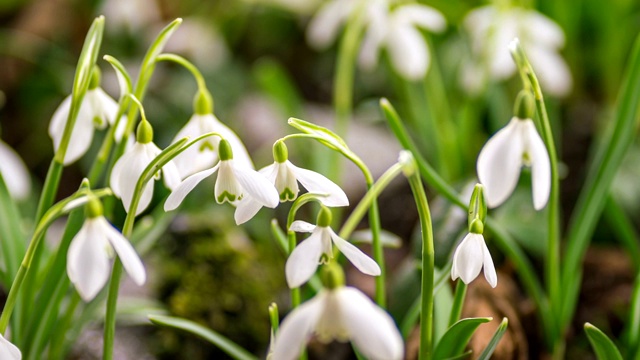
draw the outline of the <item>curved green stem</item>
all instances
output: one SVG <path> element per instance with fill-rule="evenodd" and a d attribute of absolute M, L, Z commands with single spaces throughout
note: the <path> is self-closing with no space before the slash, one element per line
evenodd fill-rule
<path fill-rule="evenodd" d="M 176 63 L 180 65 L 189 71 L 193 76 L 197 83 L 199 90 L 206 90 L 206 83 L 202 74 L 197 68 L 197 67 L 190 62 L 186 59 L 178 55 L 174 54 L 165 53 L 160 55 L 156 58 L 156 62 L 165 61 L 170 61 Z"/>

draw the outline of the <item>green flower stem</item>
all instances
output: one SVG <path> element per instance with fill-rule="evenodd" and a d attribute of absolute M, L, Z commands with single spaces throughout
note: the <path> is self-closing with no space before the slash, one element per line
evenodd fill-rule
<path fill-rule="evenodd" d="M 304 134 L 292 134 L 281 139 L 282 141 L 293 138 L 313 138 L 333 150 L 337 151 L 354 163 L 362 171 L 369 192 L 373 186 L 374 182 L 373 176 L 364 162 L 354 153 L 349 149 L 339 136 L 333 133 L 329 130 L 301 120 L 290 118 L 289 124 L 306 133 Z M 386 273 L 383 248 L 380 238 L 381 228 L 377 202 L 377 198 L 373 198 L 370 203 L 369 214 L 369 222 L 372 235 L 372 241 L 373 257 L 381 269 L 381 275 L 375 278 L 376 285 L 375 300 L 378 305 L 384 308 L 386 307 L 386 302 L 385 285 Z"/>
<path fill-rule="evenodd" d="M 537 305 L 548 342 L 555 338 L 554 332 L 557 331 L 552 314 L 550 313 L 548 301 L 540 284 L 533 266 L 528 259 L 526 255 L 504 229 L 488 217 L 486 227 L 494 236 L 497 243 L 506 254 L 515 264 L 525 287 Z M 421 175 L 429 185 L 448 200 L 462 209 L 468 211 L 467 204 L 460 200 L 457 193 L 443 180 L 419 153 L 415 144 L 408 134 L 395 110 L 388 100 L 383 98 L 381 102 L 381 107 L 392 131 L 403 147 L 411 151 L 417 163 Z"/>
<path fill-rule="evenodd" d="M 10 289 L 4 308 L 0 317 L 0 334 L 4 334 L 10 319 L 12 311 L 16 304 L 16 300 L 20 289 L 24 283 L 25 277 L 32 265 L 36 251 L 48 228 L 54 220 L 74 209 L 85 204 L 80 200 L 86 200 L 89 195 L 84 191 L 80 190 L 69 197 L 52 206 L 42 217 L 35 230 L 19 269 Z M 102 197 L 113 194 L 110 189 L 100 189 L 92 192 L 92 196 L 98 197 Z"/>
<path fill-rule="evenodd" d="M 420 222 L 422 239 L 422 270 L 421 293 L 420 342 L 419 359 L 426 360 L 431 358 L 431 354 L 433 350 L 433 316 L 434 296 L 433 292 L 435 267 L 434 262 L 434 251 L 432 225 L 426 194 L 422 184 L 421 178 L 419 172 L 415 172 L 408 176 L 409 183 L 411 187 L 418 210 Z"/>
<path fill-rule="evenodd" d="M 631 301 L 631 306 L 628 336 L 628 353 L 626 354 L 628 359 L 638 359 L 640 355 L 640 284 L 640 273 L 638 273 L 635 280 Z"/>
<path fill-rule="evenodd" d="M 457 280 L 454 296 L 454 300 L 449 320 L 449 327 L 456 323 L 460 319 L 463 307 L 466 294 L 467 286 L 462 280 Z"/>
<path fill-rule="evenodd" d="M 65 341 L 67 333 L 66 331 L 59 331 L 54 333 L 49 349 L 49 359 L 62 359 L 65 349 Z M 56 328 L 57 329 L 70 329 L 74 317 L 75 311 L 81 300 L 80 296 L 76 293 L 73 293 L 66 310 L 63 318 Z"/>
<path fill-rule="evenodd" d="M 136 184 L 130 206 L 122 229 L 122 233 L 125 238 L 129 239 L 132 235 L 136 212 L 142 193 L 144 187 L 163 166 L 175 157 L 204 138 L 212 136 L 223 137 L 217 133 L 207 133 L 189 142 L 186 137 L 176 142 L 165 149 L 155 158 L 149 163 L 142 173 Z M 115 335 L 115 325 L 116 309 L 120 282 L 123 268 L 120 260 L 117 257 L 113 266 L 111 278 L 110 278 L 105 319 L 103 350 L 103 360 L 113 360 L 113 346 Z"/>
<path fill-rule="evenodd" d="M 178 55 L 165 53 L 160 55 L 156 58 L 156 62 L 164 61 L 168 61 L 176 63 L 182 66 L 190 72 L 193 76 L 197 83 L 199 90 L 206 90 L 206 83 L 201 73 L 198 68 L 186 59 Z"/>
<path fill-rule="evenodd" d="M 546 280 L 552 311 L 559 315 L 562 302 L 561 294 L 560 273 L 560 223 L 559 190 L 558 159 L 550 122 L 546 109 L 542 92 L 537 78 L 522 47 L 518 44 L 511 50 L 516 63 L 523 78 L 526 77 L 525 84 L 529 84 L 534 95 L 536 107 L 538 115 L 538 125 L 541 130 L 543 140 L 545 144 L 549 154 L 551 169 L 551 186 L 548 208 L 547 256 L 545 264 L 545 270 Z"/>

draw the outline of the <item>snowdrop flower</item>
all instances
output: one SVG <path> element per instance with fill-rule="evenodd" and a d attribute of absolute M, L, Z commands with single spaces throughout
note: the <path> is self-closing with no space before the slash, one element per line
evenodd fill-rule
<path fill-rule="evenodd" d="M 530 100 L 523 99 L 522 102 L 530 102 L 530 104 L 521 106 L 532 110 L 525 110 L 518 116 L 513 117 L 507 125 L 490 138 L 480 152 L 477 163 L 477 171 L 479 180 L 485 186 L 487 204 L 491 209 L 500 205 L 511 195 L 517 184 L 521 169 L 523 165 L 531 167 L 533 198 L 534 209 L 539 210 L 545 207 L 550 194 L 551 180 L 550 159 L 545 145 L 531 119 L 533 115 L 533 101 L 531 95 L 527 95 Z"/>
<path fill-rule="evenodd" d="M 11 196 L 18 200 L 26 199 L 30 193 L 30 186 L 31 182 L 29 172 L 26 166 L 17 153 L 3 141 L 0 141 L 0 172 Z"/>
<path fill-rule="evenodd" d="M 122 199 L 125 210 L 128 212 L 133 198 L 135 188 L 138 181 L 144 170 L 161 151 L 152 141 L 153 137 L 153 129 L 147 120 L 143 119 L 138 125 L 137 134 L 137 140 L 134 145 L 127 150 L 118 160 L 114 166 L 111 174 L 110 185 L 115 195 Z M 181 180 L 177 169 L 174 163 L 171 161 L 162 167 L 162 175 L 165 185 L 172 190 L 177 187 Z M 136 211 L 136 216 L 146 209 L 151 201 L 153 194 L 154 185 L 153 181 L 149 181 L 144 187 Z M 159 179 L 160 174 L 158 172 L 155 179 Z"/>
<path fill-rule="evenodd" d="M 210 94 L 199 91 L 194 102 L 195 106 L 195 113 L 187 123 L 176 135 L 173 141 L 173 143 L 185 137 L 194 138 L 207 133 L 214 132 L 219 134 L 230 143 L 232 148 L 237 162 L 241 163 L 245 166 L 253 169 L 253 163 L 245 147 L 239 137 L 230 129 L 216 118 L 212 111 L 212 100 Z M 212 168 L 218 160 L 218 155 L 216 151 L 219 142 L 219 138 L 214 136 L 202 140 L 198 143 L 177 156 L 173 160 L 177 167 L 182 179 L 201 171 Z"/>
<path fill-rule="evenodd" d="M 198 172 L 184 179 L 172 192 L 167 199 L 164 206 L 165 212 L 177 208 L 191 190 L 200 182 L 217 171 L 219 172 L 214 191 L 216 200 L 220 204 L 227 202 L 236 205 L 250 199 L 257 202 L 263 206 L 274 208 L 278 205 L 279 201 L 278 193 L 273 185 L 264 176 L 247 166 L 245 162 L 234 160 L 231 143 L 225 139 L 221 139 L 218 145 L 218 151 L 219 163 L 212 168 Z M 239 206 L 235 214 L 236 223 L 241 223 L 237 220 L 241 217 Z"/>
<path fill-rule="evenodd" d="M 328 207 L 348 206 L 349 202 L 347 197 L 343 190 L 336 184 L 324 176 L 313 171 L 297 167 L 288 160 L 288 151 L 286 146 L 283 141 L 277 141 L 273 146 L 274 163 L 258 171 L 265 176 L 270 182 L 274 184 L 279 194 L 281 202 L 292 201 L 297 198 L 299 192 L 298 181 L 307 189 L 309 193 L 328 195 L 317 198 L 321 203 Z M 241 201 L 238 206 L 240 224 L 250 219 L 259 211 L 262 206 L 259 202 L 252 200 Z"/>
<path fill-rule="evenodd" d="M 81 229 L 72 240 L 67 255 L 67 273 L 70 280 L 74 285 L 85 303 L 91 301 L 104 286 L 110 275 L 109 258 L 113 257 L 113 250 L 118 255 L 125 269 L 137 285 L 143 285 L 146 279 L 146 274 L 143 264 L 132 246 L 126 238 L 111 225 L 107 221 L 102 215 L 103 211 L 101 202 L 95 198 L 88 201 L 86 208 L 86 219 Z"/>
<path fill-rule="evenodd" d="M 565 96 L 572 88 L 572 78 L 569 68 L 558 52 L 564 46 L 565 38 L 562 28 L 547 17 L 533 10 L 529 10 L 517 7 L 503 8 L 499 9 L 491 5 L 487 5 L 471 11 L 464 20 L 464 25 L 470 36 L 472 44 L 472 51 L 477 59 L 475 63 L 467 63 L 462 66 L 462 77 L 465 87 L 472 92 L 478 92 L 488 77 L 498 80 L 506 79 L 515 74 L 517 69 L 511 58 L 508 48 L 509 43 L 515 38 L 519 38 L 540 81 L 544 91 L 555 96 Z"/>
<path fill-rule="evenodd" d="M 118 104 L 99 87 L 100 78 L 99 69 L 95 66 L 89 88 L 84 97 L 80 106 L 76 121 L 73 128 L 65 156 L 64 161 L 64 165 L 68 165 L 74 162 L 84 155 L 91 145 L 95 128 L 103 129 L 109 124 L 114 124 L 116 115 L 118 110 Z M 68 119 L 71 103 L 71 94 L 61 104 L 56 110 L 53 115 L 49 127 L 49 134 L 53 140 L 54 146 L 54 150 L 58 151 Z"/>
<path fill-rule="evenodd" d="M 405 4 L 391 8 L 389 0 L 375 0 L 369 1 L 360 6 L 358 1 L 333 0 L 322 7 L 310 23 L 307 35 L 309 43 L 316 48 L 324 48 L 334 41 L 342 23 L 347 21 L 354 11 L 364 11 L 366 31 L 361 47 L 359 57 L 359 65 L 366 70 L 372 70 L 376 67 L 381 48 L 386 48 L 393 67 L 399 75 L 409 80 L 416 80 L 425 76 L 430 63 L 430 54 L 424 39 L 418 27 L 435 32 L 443 31 L 447 22 L 440 12 L 430 7 L 420 4 Z"/>
<path fill-rule="evenodd" d="M 0 358 L 4 360 L 18 360 L 22 359 L 22 355 L 20 350 L 13 344 L 4 338 L 2 334 L 0 334 Z"/>
<path fill-rule="evenodd" d="M 276 337 L 272 359 L 285 360 L 296 359 L 311 336 L 315 334 L 318 340 L 325 343 L 333 340 L 346 341 L 351 340 L 358 349 L 366 358 L 374 360 L 399 360 L 403 358 L 404 346 L 402 338 L 392 318 L 356 288 L 343 286 L 344 282 L 344 276 L 340 268 L 341 277 L 336 280 L 324 281 L 327 288 L 318 292 L 316 296 L 291 312 L 282 323 Z"/>
<path fill-rule="evenodd" d="M 482 233 L 469 232 L 464 238 L 457 248 L 454 254 L 451 275 L 452 280 L 456 280 L 459 276 L 465 284 L 470 284 L 479 274 L 484 267 L 484 274 L 487 281 L 494 289 L 497 285 L 497 277 L 494 265 L 489 251 L 485 243 Z"/>
<path fill-rule="evenodd" d="M 323 205 L 317 217 L 317 225 L 313 225 L 299 220 L 292 223 L 289 230 L 300 232 L 308 232 L 312 234 L 309 237 L 294 248 L 286 263 L 285 268 L 287 283 L 290 288 L 297 288 L 306 282 L 312 277 L 320 263 L 333 258 L 332 242 L 356 268 L 367 275 L 376 276 L 380 275 L 381 270 L 377 263 L 355 246 L 347 241 L 341 238 L 330 228 L 331 218 L 331 211 Z"/>

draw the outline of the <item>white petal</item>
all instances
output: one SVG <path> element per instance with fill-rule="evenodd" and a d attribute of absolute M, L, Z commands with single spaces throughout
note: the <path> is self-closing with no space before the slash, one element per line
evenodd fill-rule
<path fill-rule="evenodd" d="M 13 344 L 7 340 L 0 333 L 0 358 L 4 360 L 21 360 L 22 358 L 21 351 Z"/>
<path fill-rule="evenodd" d="M 278 173 L 279 168 L 279 164 L 275 162 L 263 168 L 258 171 L 258 172 L 264 176 L 273 184 L 275 184 Z"/>
<path fill-rule="evenodd" d="M 94 114 L 93 109 L 90 104 L 91 98 L 89 91 L 81 103 L 77 117 L 65 155 L 64 164 L 67 165 L 74 162 L 86 153 L 92 141 L 94 129 L 94 124 L 93 120 Z M 57 151 L 61 141 L 68 118 L 71 104 L 71 97 L 67 97 L 57 109 L 52 118 L 49 128 L 49 133 L 53 140 L 54 144 L 54 149 Z"/>
<path fill-rule="evenodd" d="M 97 225 L 94 219 L 87 219 L 78 233 L 73 239 L 69 248 L 67 255 L 67 273 L 71 282 L 73 283 L 81 297 L 86 302 L 91 301 L 104 286 L 110 275 L 110 269 L 107 251 L 108 243 L 105 235 Z"/>
<path fill-rule="evenodd" d="M 546 47 L 555 48 L 560 48 L 564 46 L 565 40 L 564 32 L 559 25 L 549 18 L 535 11 L 527 11 L 524 15 L 525 19 L 522 24 L 529 31 L 531 35 L 528 39 Z"/>
<path fill-rule="evenodd" d="M 483 269 L 485 278 L 490 285 L 494 288 L 497 286 L 497 277 L 495 268 L 492 260 L 491 255 L 483 239 L 482 243 L 483 249 Z"/>
<path fill-rule="evenodd" d="M 288 201 L 293 201 L 298 195 L 299 191 L 298 180 L 294 171 L 290 166 L 291 164 L 288 160 L 283 163 L 277 163 L 276 166 L 277 169 L 275 182 L 274 184 L 279 194 L 279 198 L 281 202 Z M 266 175 L 262 172 L 259 172 L 263 175 Z"/>
<path fill-rule="evenodd" d="M 102 89 L 98 87 L 99 88 L 94 89 L 96 99 L 99 101 L 99 111 L 98 115 L 108 123 L 112 125 L 115 123 L 115 116 L 117 115 L 118 107 L 118 103 L 112 98 Z"/>
<path fill-rule="evenodd" d="M 124 268 L 137 285 L 143 285 L 146 279 L 146 273 L 141 260 L 132 246 L 126 238 L 110 224 L 106 220 L 104 217 L 100 217 L 95 220 L 100 221 L 100 225 L 106 237 L 110 242 L 121 261 Z"/>
<path fill-rule="evenodd" d="M 552 49 L 545 48 L 538 46 L 530 46 L 526 48 L 527 54 L 536 73 L 540 81 L 543 92 L 556 96 L 563 96 L 568 94 L 572 87 L 572 78 L 569 67 L 560 55 Z"/>
<path fill-rule="evenodd" d="M 481 234 L 468 233 L 458 246 L 454 254 L 454 260 L 455 270 L 452 267 L 452 278 L 455 272 L 455 277 L 459 276 L 465 284 L 468 284 L 478 276 L 482 268 L 484 260 L 484 240 Z"/>
<path fill-rule="evenodd" d="M 213 174 L 218 168 L 218 164 L 216 166 L 210 169 L 199 172 L 192 175 L 183 180 L 172 192 L 167 199 L 164 205 L 165 211 L 169 211 L 173 210 L 179 206 L 189 192 L 191 192 L 196 185 L 207 177 Z"/>
<path fill-rule="evenodd" d="M 313 232 L 317 226 L 301 220 L 295 220 L 291 225 L 289 229 L 290 230 L 296 232 Z"/>
<path fill-rule="evenodd" d="M 328 47 L 336 38 L 341 26 L 353 8 L 353 1 L 338 0 L 334 0 L 327 3 L 318 11 L 309 24 L 307 30 L 307 42 L 313 47 L 317 49 L 323 49 Z"/>
<path fill-rule="evenodd" d="M 234 160 L 226 160 L 224 161 L 220 161 L 219 167 L 219 171 L 214 188 L 215 199 L 217 203 L 221 204 L 225 202 L 229 202 L 234 204 L 242 198 L 243 194 L 243 190 L 237 178 L 232 166 Z"/>
<path fill-rule="evenodd" d="M 336 206 L 348 206 L 349 202 L 347 197 L 343 190 L 336 184 L 324 176 L 316 172 L 310 170 L 299 168 L 287 161 L 287 165 L 294 173 L 298 180 L 310 193 L 323 194 L 328 194 L 328 197 L 321 197 L 320 200 L 325 206 L 335 207 Z"/>
<path fill-rule="evenodd" d="M 341 238 L 330 228 L 326 228 L 329 232 L 332 240 L 335 245 L 356 268 L 365 274 L 373 276 L 378 276 L 381 272 L 379 265 L 372 259 L 354 245 Z"/>
<path fill-rule="evenodd" d="M 215 164 L 218 159 L 217 153 L 215 150 L 219 141 L 218 137 L 214 136 L 200 141 L 187 149 L 173 159 L 180 174 L 183 179 L 193 174 L 210 168 Z M 199 136 L 208 132 L 207 122 L 212 120 L 207 116 L 197 115 L 193 115 L 185 125 L 176 135 L 172 142 L 175 142 L 185 137 L 189 137 L 192 140 Z"/>
<path fill-rule="evenodd" d="M 263 205 L 249 196 L 245 196 L 242 200 L 237 203 L 236 210 L 234 214 L 234 218 L 237 225 L 243 224 L 253 218 L 262 207 Z"/>
<path fill-rule="evenodd" d="M 147 144 L 141 144 L 136 142 L 132 148 L 120 157 L 113 168 L 110 180 L 111 187 L 115 194 L 122 199 L 125 210 L 128 212 L 134 195 L 136 185 L 142 173 L 151 161 L 145 148 Z M 147 208 L 153 196 L 153 181 L 149 181 L 144 187 L 136 211 L 136 216 Z"/>
<path fill-rule="evenodd" d="M 523 139 L 521 137 L 521 120 L 514 117 L 509 124 L 500 130 L 491 138 L 487 142 L 480 152 L 477 163 L 478 178 L 485 187 L 485 192 L 488 206 L 493 209 L 503 203 L 515 189 L 523 162 L 522 158 L 524 149 Z"/>
<path fill-rule="evenodd" d="M 425 5 L 419 4 L 408 4 L 399 7 L 393 14 L 395 21 L 408 25 L 415 25 L 434 32 L 440 32 L 444 30 L 446 26 L 446 20 L 442 14 L 435 9 Z"/>
<path fill-rule="evenodd" d="M 17 153 L 4 142 L 0 140 L 0 172 L 12 197 L 16 199 L 25 199 L 30 194 L 31 182 L 29 172 Z"/>
<path fill-rule="evenodd" d="M 404 351 L 404 343 L 396 325 L 390 315 L 376 305 L 360 291 L 351 287 L 344 287 L 335 290 L 341 310 L 343 327 L 346 327 L 353 342 L 361 353 L 370 360 L 399 360 L 403 359 Z"/>
<path fill-rule="evenodd" d="M 274 208 L 279 204 L 279 195 L 275 187 L 267 178 L 256 171 L 245 167 L 235 162 L 235 159 L 232 164 L 232 169 L 237 181 L 242 187 L 244 191 L 257 201 L 267 207 Z"/>
<path fill-rule="evenodd" d="M 234 162 L 242 164 L 247 167 L 253 169 L 255 168 L 247 150 L 243 143 L 236 133 L 219 120 L 212 114 L 205 115 L 211 123 L 211 131 L 219 133 L 224 139 L 228 141 L 232 148 Z"/>
<path fill-rule="evenodd" d="M 297 288 L 309 280 L 314 274 L 319 264 L 319 259 L 323 252 L 322 245 L 322 235 L 320 230 L 313 232 L 311 236 L 296 246 L 287 260 L 285 267 L 286 278 L 289 288 Z"/>
<path fill-rule="evenodd" d="M 490 71 L 492 76 L 496 79 L 501 80 L 509 77 L 516 72 L 517 68 L 511 56 L 509 49 L 509 45 L 512 40 L 518 36 L 518 18 L 513 16 L 508 13 L 498 13 L 491 27 L 487 36 L 491 36 L 489 46 L 489 50 L 493 56 L 490 65 Z"/>
<path fill-rule="evenodd" d="M 380 49 L 382 46 L 388 31 L 388 10 L 386 5 L 376 3 L 377 5 L 371 4 L 368 8 L 369 21 L 367 25 L 367 31 L 362 42 L 358 60 L 360 66 L 364 69 L 369 71 L 373 70 L 377 66 Z"/>
<path fill-rule="evenodd" d="M 525 120 L 523 131 L 523 135 L 527 146 L 527 152 L 531 161 L 533 200 L 535 210 L 540 210 L 545 207 L 549 198 L 551 186 L 551 176 L 550 161 L 546 146 L 538 133 L 532 120 Z"/>
<path fill-rule="evenodd" d="M 411 26 L 404 25 L 392 26 L 389 32 L 387 40 L 387 47 L 392 64 L 398 74 L 410 80 L 417 80 L 423 78 L 427 71 L 430 61 L 430 56 L 422 34 L 416 29 Z"/>
<path fill-rule="evenodd" d="M 168 189 L 173 190 L 181 183 L 181 177 L 176 165 L 173 161 L 169 161 L 168 163 L 163 166 L 162 171 L 163 182 Z"/>
<path fill-rule="evenodd" d="M 273 348 L 273 354 L 272 358 L 275 360 L 293 360 L 299 357 L 303 347 L 312 333 L 324 306 L 325 292 L 320 292 L 313 298 L 292 311 L 282 322 L 276 335 L 275 344 Z"/>

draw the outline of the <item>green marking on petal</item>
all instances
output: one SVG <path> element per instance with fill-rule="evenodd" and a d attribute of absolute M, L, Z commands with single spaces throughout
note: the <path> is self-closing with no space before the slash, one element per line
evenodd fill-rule
<path fill-rule="evenodd" d="M 226 191 L 225 191 L 219 196 L 218 196 L 216 200 L 220 204 L 224 203 L 226 201 L 230 202 L 234 202 L 236 199 L 236 195 L 234 194 L 232 194 Z"/>
<path fill-rule="evenodd" d="M 215 146 L 209 142 L 207 141 L 203 141 L 198 150 L 201 152 L 208 151 L 215 151 Z"/>
<path fill-rule="evenodd" d="M 291 189 L 287 187 L 280 193 L 280 201 L 282 202 L 291 201 L 295 200 L 296 196 L 296 195 Z"/>
<path fill-rule="evenodd" d="M 104 126 L 105 125 L 105 121 L 100 117 L 98 116 L 94 116 L 93 121 L 96 127 L 100 128 Z"/>

